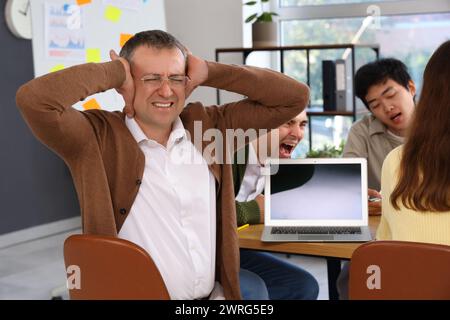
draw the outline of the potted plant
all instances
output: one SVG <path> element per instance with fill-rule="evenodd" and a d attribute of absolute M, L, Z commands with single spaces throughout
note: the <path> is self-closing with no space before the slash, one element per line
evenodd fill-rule
<path fill-rule="evenodd" d="M 273 21 L 273 16 L 278 16 L 278 14 L 270 11 L 264 10 L 264 6 L 267 5 L 270 0 L 259 0 L 257 1 L 249 1 L 243 4 L 249 6 L 254 6 L 260 4 L 261 8 L 259 13 L 255 13 L 247 17 L 245 21 L 247 23 L 252 23 L 252 37 L 253 47 L 275 46 L 279 44 L 277 40 L 278 36 L 277 23 Z"/>
<path fill-rule="evenodd" d="M 326 145 L 322 149 L 318 150 L 311 150 L 307 153 L 306 157 L 309 158 L 337 158 L 342 157 L 343 150 L 345 143 L 343 139 L 338 147 L 334 146 Z"/>

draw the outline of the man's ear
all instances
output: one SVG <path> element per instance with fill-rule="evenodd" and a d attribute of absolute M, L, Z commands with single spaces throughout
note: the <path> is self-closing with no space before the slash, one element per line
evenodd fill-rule
<path fill-rule="evenodd" d="M 128 60 L 130 68 L 130 73 L 134 81 L 136 78 L 135 73 L 136 67 L 132 61 L 133 60 Z"/>
<path fill-rule="evenodd" d="M 410 92 L 413 97 L 416 95 L 416 86 L 413 80 L 409 80 L 408 85 L 409 92 Z"/>

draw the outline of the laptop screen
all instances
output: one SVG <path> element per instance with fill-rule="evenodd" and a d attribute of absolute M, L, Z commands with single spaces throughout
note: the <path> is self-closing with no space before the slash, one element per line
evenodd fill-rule
<path fill-rule="evenodd" d="M 279 165 L 271 164 L 272 174 L 266 177 L 266 198 L 270 198 L 266 202 L 266 210 L 269 209 L 269 222 L 279 222 L 272 225 L 360 225 L 367 216 L 367 190 L 365 161 L 352 159 L 303 159 L 301 160 L 280 160 Z"/>

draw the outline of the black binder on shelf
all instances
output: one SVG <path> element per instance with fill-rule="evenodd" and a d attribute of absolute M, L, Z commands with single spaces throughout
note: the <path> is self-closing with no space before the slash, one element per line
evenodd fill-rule
<path fill-rule="evenodd" d="M 346 63 L 342 58 L 337 60 L 322 60 L 322 70 L 323 92 L 323 101 L 324 111 L 347 111 L 347 100 L 346 102 L 347 90 Z"/>

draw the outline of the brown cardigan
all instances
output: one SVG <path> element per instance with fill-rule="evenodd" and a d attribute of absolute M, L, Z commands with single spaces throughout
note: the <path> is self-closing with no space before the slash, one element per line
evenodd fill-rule
<path fill-rule="evenodd" d="M 62 158 L 70 168 L 80 204 L 84 233 L 116 236 L 128 215 L 138 191 L 144 168 L 144 155 L 124 123 L 124 113 L 93 110 L 80 112 L 70 106 L 92 94 L 120 87 L 125 78 L 125 70 L 119 60 L 105 63 L 80 65 L 39 77 L 23 85 L 17 92 L 16 102 L 25 120 L 37 138 Z M 225 134 L 225 129 L 275 128 L 300 113 L 308 103 L 309 93 L 307 86 L 279 73 L 270 70 L 244 66 L 237 66 L 208 62 L 208 78 L 203 85 L 239 93 L 249 98 L 240 101 L 219 106 L 204 107 L 200 102 L 187 104 L 180 116 L 185 127 L 194 140 L 194 121 L 201 121 L 203 131 L 215 127 Z M 231 165 L 214 163 L 208 166 L 216 178 L 217 194 L 217 222 L 216 277 L 221 282 L 227 299 L 240 299 L 239 278 L 239 252 Z M 203 148 L 211 142 L 204 141 Z"/>

